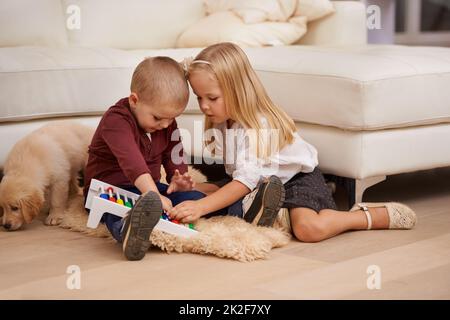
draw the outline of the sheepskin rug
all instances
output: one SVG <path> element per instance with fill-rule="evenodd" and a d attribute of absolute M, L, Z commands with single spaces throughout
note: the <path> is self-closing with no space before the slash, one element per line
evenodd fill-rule
<path fill-rule="evenodd" d="M 195 229 L 200 232 L 198 235 L 188 238 L 179 237 L 156 230 L 153 231 L 150 238 L 153 245 L 168 253 L 172 252 L 176 252 L 180 253 L 184 252 L 214 255 L 218 257 L 233 259 L 243 262 L 247 262 L 262 259 L 267 259 L 271 249 L 284 246 L 290 241 L 291 236 L 289 232 L 281 227 L 281 224 L 277 221 L 274 228 L 260 227 L 252 225 L 239 218 L 223 216 L 225 217 L 215 217 L 208 219 L 200 219 L 195 225 Z M 104 224 L 100 224 L 97 229 L 91 229 L 86 226 L 88 216 L 84 209 L 84 200 L 82 196 L 76 195 L 70 201 L 67 210 L 60 227 L 83 233 L 90 236 L 108 238 L 112 239 L 111 235 Z"/>

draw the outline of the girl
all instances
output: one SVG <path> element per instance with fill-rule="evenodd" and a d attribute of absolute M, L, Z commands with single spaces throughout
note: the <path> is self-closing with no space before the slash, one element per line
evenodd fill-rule
<path fill-rule="evenodd" d="M 194 92 L 197 96 L 200 108 L 206 117 L 205 129 L 217 128 L 224 138 L 214 140 L 216 152 L 224 158 L 226 171 L 234 180 L 220 189 L 200 184 L 198 188 L 209 192 L 218 190 L 204 198 L 196 201 L 186 201 L 176 206 L 170 213 L 173 218 L 187 222 L 193 221 L 206 214 L 221 208 L 254 189 L 260 176 L 267 176 L 274 173 L 281 179 L 285 189 L 285 199 L 282 206 L 288 209 L 290 226 L 296 238 L 305 242 L 317 242 L 334 236 L 349 230 L 376 229 L 410 229 L 415 225 L 416 215 L 409 207 L 398 203 L 367 203 L 357 204 L 348 212 L 338 211 L 331 194 L 318 167 L 317 152 L 314 147 L 304 141 L 298 134 L 294 123 L 285 112 L 272 102 L 251 66 L 246 55 L 238 46 L 231 43 L 221 43 L 205 48 L 187 67 L 188 79 Z M 252 139 L 243 139 L 241 134 L 256 130 L 257 145 L 253 152 L 248 150 Z M 278 138 L 267 141 L 267 135 L 262 134 L 264 129 L 278 130 Z M 236 136 L 238 142 L 230 144 L 229 134 Z M 237 130 L 242 133 L 232 133 L 228 129 Z M 234 159 L 234 163 L 228 164 L 228 158 Z"/>

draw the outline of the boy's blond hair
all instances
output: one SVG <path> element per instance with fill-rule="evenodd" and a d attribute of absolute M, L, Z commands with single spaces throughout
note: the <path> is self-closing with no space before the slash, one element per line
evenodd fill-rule
<path fill-rule="evenodd" d="M 257 142 L 257 151 L 258 157 L 265 158 L 269 156 L 275 151 L 279 151 L 285 146 L 293 142 L 296 129 L 294 122 L 283 110 L 273 103 L 252 67 L 246 55 L 241 48 L 232 43 L 219 43 L 206 48 L 197 55 L 194 61 L 205 62 L 208 63 L 190 63 L 188 72 L 195 72 L 195 70 L 203 69 L 212 74 L 217 80 L 223 93 L 223 97 L 227 112 L 231 119 L 241 124 L 247 129 L 255 129 Z M 267 144 L 261 135 L 264 131 L 264 129 L 278 129 L 278 141 L 272 141 L 272 144 Z M 205 131 L 213 127 L 212 123 L 205 116 Z M 269 128 L 261 123 L 259 115 L 264 116 L 267 120 Z"/>
<path fill-rule="evenodd" d="M 187 105 L 189 97 L 189 87 L 183 69 L 178 62 L 169 57 L 160 56 L 145 58 L 136 68 L 133 74 L 130 88 L 132 92 L 136 93 L 141 100 L 150 105 L 159 104 L 167 105 L 168 104 L 178 108 L 184 107 Z"/>

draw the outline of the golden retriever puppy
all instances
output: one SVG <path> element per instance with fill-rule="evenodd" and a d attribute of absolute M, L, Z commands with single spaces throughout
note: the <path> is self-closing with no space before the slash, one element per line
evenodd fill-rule
<path fill-rule="evenodd" d="M 48 205 L 49 213 L 45 221 L 46 225 L 58 225 L 65 210 L 70 192 L 78 189 L 78 173 L 84 169 L 87 161 L 88 149 L 94 132 L 93 128 L 69 121 L 59 121 L 44 126 L 34 131 L 16 143 L 7 157 L 4 167 L 4 176 L 0 184 L 0 204 L 3 215 L 2 223 L 5 229 L 10 231 L 19 229 L 25 222 L 29 223 L 39 214 L 42 209 Z"/>

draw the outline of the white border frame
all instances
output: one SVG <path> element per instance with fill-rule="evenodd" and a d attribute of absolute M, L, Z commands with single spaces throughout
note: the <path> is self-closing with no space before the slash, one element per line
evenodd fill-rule
<path fill-rule="evenodd" d="M 439 45 L 450 46 L 450 31 L 432 32 L 428 32 L 420 31 L 421 2 L 421 0 L 407 0 L 406 3 L 406 10 L 405 14 L 406 18 L 405 24 L 405 32 L 395 34 L 395 44 L 414 45 Z"/>

